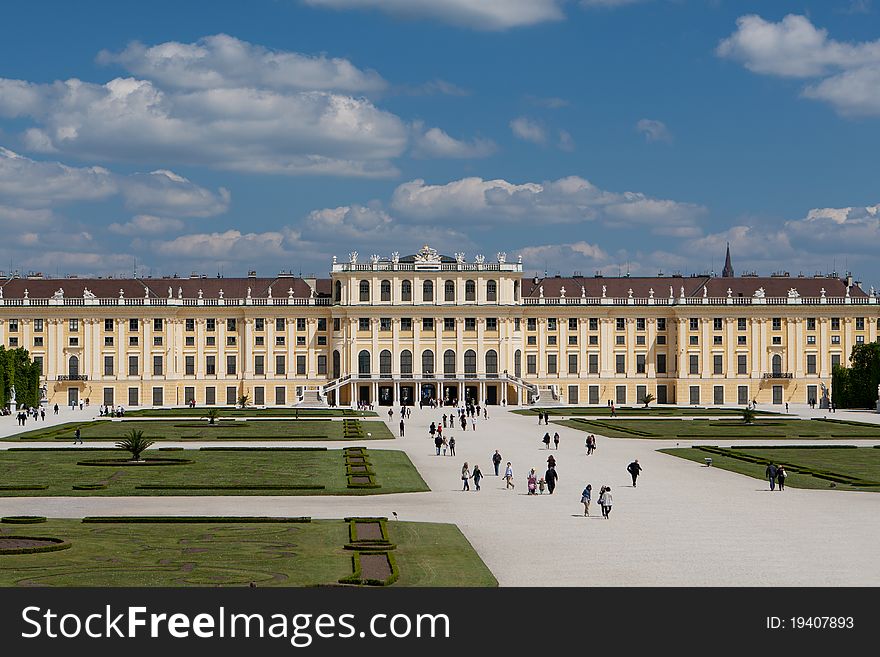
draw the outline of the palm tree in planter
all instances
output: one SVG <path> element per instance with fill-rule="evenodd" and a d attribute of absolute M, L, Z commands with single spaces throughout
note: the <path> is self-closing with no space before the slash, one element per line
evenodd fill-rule
<path fill-rule="evenodd" d="M 238 397 L 238 406 L 242 409 L 246 408 L 250 404 L 250 400 L 248 394 L 244 394 Z"/>
<path fill-rule="evenodd" d="M 742 409 L 742 416 L 744 424 L 752 424 L 756 416 L 755 410 L 750 408 Z"/>
<path fill-rule="evenodd" d="M 656 397 L 651 393 L 647 393 L 644 397 L 643 400 L 644 404 L 644 408 L 648 408 L 650 403 L 655 401 Z"/>
<path fill-rule="evenodd" d="M 126 451 L 130 452 L 132 456 L 131 461 L 141 461 L 140 457 L 142 453 L 155 443 L 154 441 L 145 438 L 142 430 L 131 429 L 123 440 L 116 443 L 116 447 Z"/>
<path fill-rule="evenodd" d="M 219 410 L 215 408 L 212 408 L 207 411 L 205 416 L 208 420 L 210 425 L 214 425 L 219 416 Z"/>

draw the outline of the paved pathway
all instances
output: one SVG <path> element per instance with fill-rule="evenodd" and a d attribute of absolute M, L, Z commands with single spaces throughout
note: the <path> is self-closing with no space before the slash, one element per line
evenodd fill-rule
<path fill-rule="evenodd" d="M 391 515 L 396 511 L 400 520 L 452 522 L 460 527 L 502 585 L 598 586 L 880 586 L 880 563 L 876 558 L 880 532 L 880 494 L 796 489 L 771 493 L 761 481 L 658 453 L 656 449 L 676 445 L 670 441 L 599 438 L 595 455 L 585 456 L 583 432 L 558 426 L 538 427 L 536 418 L 518 416 L 494 407 L 488 421 L 480 421 L 476 432 L 455 430 L 457 457 L 437 457 L 425 427 L 442 416 L 442 410 L 413 410 L 405 439 L 369 443 L 372 448 L 405 449 L 433 491 L 428 493 L 348 497 L 308 497 L 0 498 L 0 511 L 5 514 L 38 514 L 53 517 L 142 514 L 266 515 L 308 515 L 318 518 L 336 518 L 348 515 Z M 461 493 L 459 474 L 463 462 L 478 463 L 485 474 L 493 472 L 490 457 L 496 447 L 514 465 L 516 488 L 509 492 L 501 479 L 488 475 L 480 492 Z M 560 479 L 555 495 L 526 496 L 525 478 L 530 466 L 543 473 L 549 452 L 557 458 Z M 579 493 L 588 481 L 596 492 L 603 483 L 612 486 L 615 504 L 609 521 L 602 519 L 598 507 L 585 519 Z M 547 429 L 561 433 L 560 450 L 548 452 L 539 441 Z M 637 457 L 645 470 L 634 490 L 625 466 Z M 880 421 L 880 415 L 838 412 L 836 418 Z M 398 416 L 388 424 L 397 433 Z M 793 414 L 809 411 L 792 407 Z"/>

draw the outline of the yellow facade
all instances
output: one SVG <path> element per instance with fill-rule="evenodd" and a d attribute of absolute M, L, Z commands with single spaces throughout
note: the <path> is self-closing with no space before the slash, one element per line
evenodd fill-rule
<path fill-rule="evenodd" d="M 358 262 L 356 253 L 345 263 L 333 262 L 330 280 L 256 279 L 187 280 L 163 279 L 115 280 L 111 285 L 145 290 L 141 296 L 101 296 L 88 291 L 108 279 L 8 280 L 0 298 L 0 341 L 8 347 L 25 347 L 41 362 L 49 405 L 85 402 L 127 407 L 232 404 L 244 393 L 257 406 L 280 406 L 323 400 L 345 406 L 359 400 L 379 404 L 417 403 L 420 398 L 475 399 L 487 404 L 555 401 L 572 404 L 636 404 L 649 392 L 661 403 L 735 405 L 754 400 L 763 405 L 820 400 L 835 363 L 845 364 L 855 343 L 877 341 L 880 310 L 876 297 L 838 280 L 793 280 L 787 296 L 732 295 L 731 287 L 770 285 L 770 279 L 713 279 L 700 283 L 703 295 L 684 292 L 689 279 L 604 279 L 593 281 L 523 279 L 522 265 L 498 254 L 495 261 L 442 257 L 427 247 L 414 256 Z M 209 283 L 242 293 L 206 296 L 201 289 Z M 821 296 L 800 296 L 794 288 L 823 285 Z M 643 297 L 619 291 L 637 283 L 651 288 Z M 63 282 L 69 293 L 37 296 Z M 825 288 L 839 284 L 840 296 L 825 296 Z M 710 296 L 706 291 L 726 288 L 727 296 Z M 287 293 L 272 297 L 273 286 Z M 653 294 L 669 287 L 669 297 Z M 618 291 L 605 297 L 606 285 Z"/>

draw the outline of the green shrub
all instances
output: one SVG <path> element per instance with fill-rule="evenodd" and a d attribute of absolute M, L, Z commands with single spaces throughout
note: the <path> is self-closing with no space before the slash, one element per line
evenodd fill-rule
<path fill-rule="evenodd" d="M 46 537 L 12 536 L 4 536 L 1 538 L 24 540 L 36 540 L 49 541 L 49 544 L 40 546 L 15 548 L 4 548 L 0 547 L 0 554 L 5 555 L 14 555 L 31 554 L 45 552 L 53 552 L 71 548 L 71 543 L 58 538 Z"/>
<path fill-rule="evenodd" d="M 9 516 L 0 518 L 0 522 L 8 524 L 37 524 L 46 522 L 48 518 L 41 516 Z"/>
<path fill-rule="evenodd" d="M 311 523 L 311 517 L 285 517 L 247 516 L 108 516 L 100 516 L 96 517 L 84 517 L 81 522 L 86 523 L 117 524 L 122 523 L 150 523 L 185 524 L 232 523 Z"/>

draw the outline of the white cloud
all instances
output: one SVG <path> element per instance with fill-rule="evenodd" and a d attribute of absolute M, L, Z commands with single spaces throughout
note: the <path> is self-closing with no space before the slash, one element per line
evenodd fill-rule
<path fill-rule="evenodd" d="M 359 93 L 380 91 L 388 85 L 374 70 L 362 71 L 346 59 L 307 55 L 286 51 L 276 51 L 223 34 L 204 37 L 193 43 L 166 42 L 150 47 L 134 41 L 118 54 L 102 50 L 98 57 L 99 63 L 121 65 L 134 74 L 168 86 L 183 89 L 210 89 L 244 87 L 254 87 L 281 90 L 331 90 Z"/>
<path fill-rule="evenodd" d="M 481 30 L 502 30 L 562 19 L 563 15 L 561 8 L 564 0 L 302 0 L 307 5 L 337 9 L 352 9 L 375 8 L 405 18 L 428 19 L 438 20 L 460 26 Z"/>
<path fill-rule="evenodd" d="M 532 142 L 538 144 L 544 144 L 547 140 L 546 130 L 540 122 L 526 117 L 517 117 L 510 122 L 510 127 L 514 135 L 521 140 Z"/>
<path fill-rule="evenodd" d="M 113 223 L 108 226 L 109 231 L 117 234 L 133 236 L 152 235 L 173 232 L 177 232 L 184 228 L 184 222 L 176 219 L 172 219 L 148 215 L 137 215 L 127 222 L 122 224 L 118 223 Z"/>
<path fill-rule="evenodd" d="M 302 234 L 308 239 L 316 240 L 327 239 L 338 239 L 359 240 L 372 233 L 384 230 L 392 224 L 392 218 L 383 210 L 354 204 L 350 206 L 344 206 L 315 210 L 309 213 L 302 225 Z"/>
<path fill-rule="evenodd" d="M 571 135 L 568 131 L 564 130 L 559 130 L 558 149 L 568 152 L 571 152 L 575 150 L 575 146 L 574 141 Z"/>
<path fill-rule="evenodd" d="M 543 269 L 549 266 L 555 271 L 582 271 L 594 268 L 601 268 L 609 263 L 609 256 L 600 246 L 584 241 L 570 243 L 529 246 L 516 250 L 517 254 L 522 256 L 524 272 L 533 269 Z"/>
<path fill-rule="evenodd" d="M 47 209 L 28 209 L 17 207 L 8 206 L 0 204 L 0 224 L 8 224 L 9 227 L 16 227 L 22 225 L 32 226 L 43 225 L 48 225 L 53 219 L 53 214 L 51 210 Z"/>
<path fill-rule="evenodd" d="M 424 95 L 468 96 L 471 92 L 455 84 L 441 79 L 437 78 L 414 87 L 406 87 L 402 88 L 402 92 L 417 96 Z"/>
<path fill-rule="evenodd" d="M 880 242 L 880 204 L 866 207 L 826 208 L 810 210 L 804 219 L 785 222 L 784 230 L 793 243 L 806 249 L 822 252 L 862 253 L 876 255 L 877 246 Z"/>
<path fill-rule="evenodd" d="M 285 233 L 278 231 L 272 231 L 261 233 L 245 233 L 231 229 L 223 232 L 184 235 L 167 241 L 152 241 L 148 245 L 153 251 L 166 257 L 184 258 L 199 261 L 214 260 L 240 262 L 257 262 L 269 259 L 289 257 L 292 253 L 285 243 Z M 137 246 L 143 245 L 138 241 Z"/>
<path fill-rule="evenodd" d="M 717 55 L 740 62 L 751 71 L 762 74 L 795 78 L 824 78 L 802 90 L 805 97 L 829 102 L 840 113 L 846 115 L 880 115 L 880 40 L 854 43 L 837 41 L 829 38 L 827 30 L 815 27 L 806 16 L 788 15 L 777 23 L 769 22 L 756 15 L 749 15 L 738 18 L 736 31 L 729 37 L 721 41 L 716 50 Z"/>
<path fill-rule="evenodd" d="M 222 187 L 216 193 L 195 184 L 171 171 L 160 170 L 147 174 L 120 175 L 101 167 L 73 167 L 54 161 L 36 161 L 0 147 L 0 201 L 23 208 L 46 207 L 67 203 L 105 200 L 118 195 L 123 198 L 127 207 L 138 210 L 172 213 L 182 216 L 212 216 L 226 211 L 230 200 L 230 193 Z"/>
<path fill-rule="evenodd" d="M 647 119 L 641 119 L 636 124 L 635 129 L 640 133 L 644 135 L 645 139 L 649 142 L 664 141 L 668 142 L 672 141 L 672 136 L 666 125 L 662 121 Z"/>
<path fill-rule="evenodd" d="M 440 219 L 452 222 L 465 222 L 470 226 L 506 224 L 512 221 L 556 223 L 575 223 L 587 221 L 598 221 L 611 226 L 645 226 L 658 234 L 695 234 L 698 230 L 698 222 L 706 213 L 706 209 L 698 205 L 654 198 L 635 192 L 614 193 L 599 189 L 583 178 L 572 176 L 554 181 L 516 184 L 501 179 L 487 180 L 476 177 L 460 179 L 444 185 L 428 185 L 420 179 L 401 184 L 393 193 L 391 207 L 402 216 L 416 221 L 429 222 Z"/>
<path fill-rule="evenodd" d="M 319 91 L 283 93 L 249 88 L 225 88 L 166 93 L 149 81 L 120 77 L 103 85 L 72 80 L 38 87 L 43 96 L 40 111 L 30 115 L 39 125 L 39 141 L 56 151 L 85 157 L 140 161 L 172 161 L 235 170 L 294 174 L 311 173 L 363 176 L 389 176 L 396 172 L 388 160 L 401 154 L 407 145 L 407 128 L 399 118 L 376 108 L 369 100 Z M 0 93 L 0 110 L 5 106 L 5 98 Z M 38 147 L 37 139 L 30 146 Z"/>
<path fill-rule="evenodd" d="M 421 124 L 417 123 L 415 127 L 416 135 L 414 139 L 414 152 L 417 156 L 443 158 L 480 158 L 489 156 L 497 150 L 495 143 L 487 139 L 476 138 L 469 142 L 455 139 L 442 130 L 435 127 L 423 132 Z"/>

